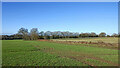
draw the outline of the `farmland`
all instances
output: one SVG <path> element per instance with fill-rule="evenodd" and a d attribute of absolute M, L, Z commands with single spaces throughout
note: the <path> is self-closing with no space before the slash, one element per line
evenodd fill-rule
<path fill-rule="evenodd" d="M 51 40 L 58 43 L 62 43 L 75 45 L 86 44 L 84 46 L 89 46 L 100 47 L 107 48 L 111 49 L 109 48 L 114 49 L 118 49 L 118 37 L 101 37 L 97 38 L 97 37 L 92 38 L 88 37 L 89 38 L 75 38 L 77 39 L 72 38 L 60 39 L 53 39 Z M 92 45 L 90 45 L 90 44 L 91 44 Z M 89 44 L 89 45 L 88 45 L 88 44 Z"/>
<path fill-rule="evenodd" d="M 96 48 L 97 44 L 72 44 L 72 43 L 70 44 L 62 42 L 55 42 L 58 41 L 67 41 L 65 40 L 74 41 L 83 41 L 87 40 L 88 41 L 92 41 L 92 43 L 95 39 L 95 42 L 101 39 L 102 40 L 106 43 L 117 43 L 118 39 L 118 38 L 84 38 L 82 39 L 64 39 L 46 40 L 42 41 L 40 40 L 31 41 L 19 40 L 3 40 L 2 49 L 2 65 L 5 66 L 117 66 L 118 64 L 118 50 L 116 49 L 107 48 L 101 47 L 97 47 Z M 90 47 L 93 45 L 95 45 L 95 47 Z"/>
<path fill-rule="evenodd" d="M 108 37 L 110 38 L 106 37 L 102 37 L 98 38 L 99 37 L 93 38 L 88 38 L 90 37 L 86 38 L 79 38 L 73 39 L 75 38 L 70 38 L 66 39 L 68 38 L 64 39 L 52 39 L 55 41 L 84 41 L 91 42 L 89 41 L 94 42 L 102 41 L 106 43 L 118 43 L 118 37 Z"/>

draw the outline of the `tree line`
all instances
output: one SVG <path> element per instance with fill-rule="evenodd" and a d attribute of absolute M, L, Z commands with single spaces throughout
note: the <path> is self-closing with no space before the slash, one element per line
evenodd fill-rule
<path fill-rule="evenodd" d="M 81 38 L 90 37 L 118 37 L 119 36 L 120 38 L 120 32 L 119 34 L 113 33 L 112 35 L 108 35 L 104 32 L 102 32 L 99 34 L 93 33 L 95 32 L 87 33 L 81 33 L 75 32 L 63 31 L 65 32 L 57 31 L 53 32 L 49 31 L 44 32 L 44 31 L 39 32 L 37 28 L 32 28 L 29 33 L 28 30 L 29 29 L 21 28 L 18 30 L 18 33 L 11 35 L 2 35 L 2 40 L 6 40 L 19 39 L 30 40 L 45 39 L 53 39 L 68 38 L 78 38 L 83 37 Z"/>

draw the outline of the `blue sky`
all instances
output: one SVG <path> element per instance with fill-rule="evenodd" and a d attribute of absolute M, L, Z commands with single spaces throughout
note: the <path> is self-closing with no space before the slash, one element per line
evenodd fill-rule
<path fill-rule="evenodd" d="M 101 32 L 105 32 L 108 34 L 117 33 L 118 31 L 118 3 L 116 2 L 3 2 L 2 7 L 2 30 L 3 34 L 12 34 L 17 33 L 18 29 L 22 27 L 29 29 L 29 30 L 33 28 L 38 28 L 39 31 L 63 31 L 80 32 L 78 33 L 85 32 L 93 32 L 97 33 L 97 34 Z"/>

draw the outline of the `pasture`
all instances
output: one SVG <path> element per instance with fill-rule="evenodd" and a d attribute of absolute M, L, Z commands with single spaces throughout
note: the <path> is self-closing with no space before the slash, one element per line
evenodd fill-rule
<path fill-rule="evenodd" d="M 52 41 L 39 41 L 41 40 L 33 41 L 15 40 L 2 40 L 2 65 L 5 66 L 94 66 L 117 66 L 118 64 L 118 51 L 117 49 L 113 49 L 97 47 L 91 47 L 92 44 L 80 44 L 78 45 L 74 44 L 69 44 L 59 43 Z M 68 39 L 71 40 L 83 40 L 81 39 Z M 65 39 L 59 39 L 62 40 L 67 40 Z M 116 41 L 111 41 L 112 43 Z M 107 41 L 106 38 L 105 40 Z M 87 45 L 89 46 L 84 46 Z M 96 45 L 95 43 L 94 45 Z"/>

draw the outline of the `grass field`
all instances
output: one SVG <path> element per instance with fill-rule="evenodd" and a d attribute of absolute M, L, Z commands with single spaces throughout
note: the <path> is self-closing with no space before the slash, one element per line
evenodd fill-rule
<path fill-rule="evenodd" d="M 51 41 L 59 43 L 70 44 L 74 45 L 78 45 L 85 44 L 84 46 L 86 46 L 99 47 L 107 48 L 111 49 L 109 48 L 114 49 L 118 49 L 118 37 L 97 37 L 95 38 L 75 38 L 77 39 L 73 38 L 59 39 L 52 39 Z M 88 46 L 88 44 L 89 44 L 89 45 Z"/>
<path fill-rule="evenodd" d="M 98 37 L 94 38 L 75 38 L 77 39 L 72 38 L 60 39 L 52 39 L 55 41 L 84 41 L 91 42 L 89 41 L 93 42 L 97 42 L 102 41 L 106 43 L 118 43 L 118 37 L 108 37 L 110 38 L 106 37 L 96 38 Z"/>
<path fill-rule="evenodd" d="M 2 49 L 2 65 L 5 66 L 117 66 L 118 64 L 118 50 L 103 48 L 98 47 L 94 47 L 84 46 L 86 44 L 80 44 L 79 46 L 77 45 L 73 45 L 58 43 L 47 41 L 32 41 L 14 40 L 3 40 Z M 90 45 L 92 44 L 87 44 Z"/>

